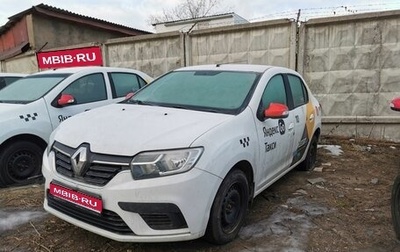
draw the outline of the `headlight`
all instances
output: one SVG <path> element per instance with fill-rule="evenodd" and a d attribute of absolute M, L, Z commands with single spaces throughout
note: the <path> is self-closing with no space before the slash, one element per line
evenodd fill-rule
<path fill-rule="evenodd" d="M 164 151 L 147 152 L 141 153 L 134 157 L 130 165 L 133 178 L 136 179 L 142 179 L 151 178 L 170 175 L 185 172 L 193 168 L 196 163 L 200 157 L 203 151 L 202 146 L 197 148 L 183 149 Z"/>

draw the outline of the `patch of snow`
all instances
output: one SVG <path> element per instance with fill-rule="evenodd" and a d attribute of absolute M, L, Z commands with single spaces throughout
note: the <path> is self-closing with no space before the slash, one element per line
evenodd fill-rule
<path fill-rule="evenodd" d="M 323 148 L 329 151 L 332 155 L 337 156 L 341 155 L 343 152 L 341 148 L 341 146 L 337 145 L 318 145 L 318 148 Z"/>
<path fill-rule="evenodd" d="M 275 251 L 296 252 L 304 252 L 307 248 L 308 236 L 309 232 L 313 226 L 312 219 L 314 216 L 323 215 L 330 211 L 326 208 L 306 201 L 306 199 L 302 196 L 289 199 L 286 203 L 285 207 L 279 207 L 277 211 L 270 216 L 265 220 L 254 224 L 243 227 L 239 233 L 241 239 L 250 241 L 256 245 L 256 251 L 271 252 Z M 244 251 L 249 251 L 245 249 Z"/>
<path fill-rule="evenodd" d="M 42 211 L 6 211 L 0 210 L 0 233 L 4 232 L 4 231 L 13 229 L 17 226 L 26 223 L 35 219 L 43 217 L 46 213 Z"/>

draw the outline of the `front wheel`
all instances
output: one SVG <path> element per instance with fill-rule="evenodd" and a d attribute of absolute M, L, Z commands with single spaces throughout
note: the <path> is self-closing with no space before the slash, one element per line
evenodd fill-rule
<path fill-rule="evenodd" d="M 391 206 L 392 222 L 396 236 L 396 238 L 400 240 L 400 175 L 398 175 L 395 179 L 394 183 L 392 187 L 391 202 Z"/>
<path fill-rule="evenodd" d="M 211 209 L 210 216 L 205 236 L 205 239 L 210 242 L 216 244 L 225 244 L 233 240 L 237 235 L 242 225 L 248 208 L 249 198 L 249 187 L 247 178 L 243 172 L 239 170 L 234 170 L 229 173 L 223 181 L 219 189 L 215 198 Z"/>
<path fill-rule="evenodd" d="M 0 187 L 3 187 L 16 184 L 16 185 L 27 184 L 31 182 L 27 179 L 41 174 L 41 168 L 43 151 L 38 145 L 31 142 L 25 141 L 19 141 L 13 143 L 6 146 L 1 150 L 0 157 Z"/>

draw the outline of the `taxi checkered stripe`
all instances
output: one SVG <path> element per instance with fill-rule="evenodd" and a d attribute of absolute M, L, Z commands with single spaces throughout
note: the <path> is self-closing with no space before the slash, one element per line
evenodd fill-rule
<path fill-rule="evenodd" d="M 247 138 L 240 139 L 240 143 L 244 148 L 248 146 L 249 146 L 249 141 L 250 141 L 249 137 L 245 137 Z"/>
<path fill-rule="evenodd" d="M 26 121 L 27 122 L 31 120 L 36 120 L 36 118 L 38 115 L 37 113 L 33 113 L 33 114 L 20 115 L 19 118 Z"/>

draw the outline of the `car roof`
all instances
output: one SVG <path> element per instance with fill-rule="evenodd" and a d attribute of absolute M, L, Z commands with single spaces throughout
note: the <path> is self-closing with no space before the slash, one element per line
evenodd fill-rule
<path fill-rule="evenodd" d="M 73 74 L 81 72 L 100 71 L 108 70 L 109 71 L 138 71 L 134 69 L 125 68 L 113 67 L 105 67 L 97 66 L 91 67 L 87 66 L 85 67 L 74 67 L 64 68 L 52 69 L 39 72 L 32 74 L 33 75 L 43 74 L 60 73 Z"/>
<path fill-rule="evenodd" d="M 24 77 L 28 75 L 29 74 L 17 73 L 6 73 L 0 72 L 0 77 Z"/>
<path fill-rule="evenodd" d="M 204 65 L 190 66 L 177 69 L 174 71 L 191 70 L 196 70 L 194 71 L 203 70 L 207 70 L 211 71 L 212 70 L 237 71 L 241 71 L 260 72 L 264 72 L 271 68 L 275 67 L 273 66 L 267 65 L 247 64 L 212 64 L 207 65 Z"/>

